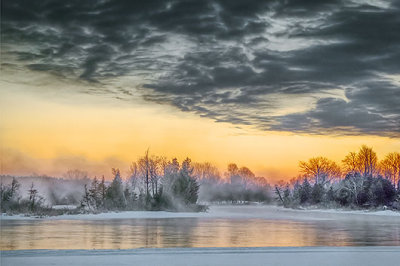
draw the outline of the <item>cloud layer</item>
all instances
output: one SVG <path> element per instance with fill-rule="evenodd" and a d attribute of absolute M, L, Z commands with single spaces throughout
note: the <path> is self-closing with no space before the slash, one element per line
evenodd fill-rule
<path fill-rule="evenodd" d="M 3 67 L 21 65 L 29 70 L 48 72 L 62 78 L 86 81 L 97 84 L 123 77 L 136 77 L 138 81 L 126 87 L 116 97 L 123 97 L 139 90 L 141 96 L 150 101 L 173 105 L 184 111 L 193 112 L 216 120 L 242 125 L 251 125 L 260 129 L 319 134 L 363 134 L 400 136 L 400 4 L 396 1 L 345 0 L 339 1 L 301 1 L 297 0 L 275 1 L 236 1 L 232 0 L 196 1 L 120 1 L 18 1 L 4 0 L 2 4 L 2 41 Z"/>

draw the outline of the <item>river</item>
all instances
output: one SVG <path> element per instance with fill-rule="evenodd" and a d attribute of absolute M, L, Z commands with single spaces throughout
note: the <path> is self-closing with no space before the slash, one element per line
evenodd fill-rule
<path fill-rule="evenodd" d="M 52 219 L 1 219 L 1 229 L 0 250 L 40 249 L 124 249 L 147 248 L 206 247 L 257 247 L 290 246 L 400 246 L 400 216 L 309 211 L 284 210 L 276 207 L 262 206 L 213 206 L 208 213 L 194 214 L 171 214 L 163 212 L 150 212 L 148 216 L 145 212 L 130 212 L 128 216 L 123 213 L 117 213 L 110 216 L 93 215 L 79 216 L 65 216 Z"/>

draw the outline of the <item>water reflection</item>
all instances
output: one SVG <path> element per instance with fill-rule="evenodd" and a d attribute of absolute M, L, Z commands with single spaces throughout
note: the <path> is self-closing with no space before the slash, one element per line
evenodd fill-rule
<path fill-rule="evenodd" d="M 155 247 L 159 248 L 170 247 L 244 247 L 277 246 L 337 246 L 380 245 L 385 246 L 400 245 L 400 230 L 399 221 L 391 219 L 369 219 L 337 220 L 322 220 L 306 221 L 255 219 L 251 218 L 241 219 L 194 218 L 172 218 L 168 219 L 135 219 L 113 220 L 79 221 L 42 221 L 38 220 L 20 221 L 2 221 L 0 247 L 3 250 L 28 249 L 122 249 Z"/>

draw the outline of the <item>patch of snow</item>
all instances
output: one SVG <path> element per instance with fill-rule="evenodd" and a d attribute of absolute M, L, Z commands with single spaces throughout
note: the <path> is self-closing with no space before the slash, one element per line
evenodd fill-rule
<path fill-rule="evenodd" d="M 387 216 L 396 216 L 400 217 L 400 212 L 398 212 L 390 210 L 378 210 L 380 211 L 374 210 L 351 210 L 333 209 L 303 209 L 298 211 L 315 212 L 328 213 L 347 214 L 355 214 L 368 215 Z"/>
<path fill-rule="evenodd" d="M 52 209 L 58 209 L 56 210 L 63 209 L 73 210 L 77 208 L 77 206 L 73 205 L 54 205 L 53 204 Z"/>
<path fill-rule="evenodd" d="M 284 219 L 295 220 L 322 220 L 343 219 L 351 215 L 360 215 L 364 216 L 369 215 L 391 217 L 400 217 L 400 212 L 396 212 L 388 210 L 380 211 L 352 211 L 344 210 L 322 209 L 308 209 L 300 210 L 288 209 L 276 206 L 266 205 L 233 206 L 223 205 L 210 206 L 208 212 L 178 212 L 156 211 L 134 211 L 112 212 L 93 214 L 84 214 L 64 215 L 45 217 L 40 217 L 39 219 L 51 220 L 96 220 L 119 219 L 153 219 L 176 218 L 220 218 L 239 219 L 254 218 L 276 220 Z M 31 217 L 23 215 L 8 215 L 2 214 L 0 218 L 4 220 L 38 219 L 37 217 Z"/>

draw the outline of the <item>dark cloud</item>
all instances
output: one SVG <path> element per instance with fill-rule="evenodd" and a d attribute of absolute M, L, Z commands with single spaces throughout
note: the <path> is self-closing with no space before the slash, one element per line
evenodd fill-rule
<path fill-rule="evenodd" d="M 236 0 L 176 1 L 54 1 L 18 1 L 4 0 L 2 4 L 2 54 L 7 55 L 3 67 L 20 64 L 33 71 L 47 72 L 66 78 L 99 84 L 110 79 L 129 76 L 140 77 L 141 82 L 131 86 L 140 88 L 141 95 L 147 100 L 176 106 L 182 110 L 230 123 L 252 125 L 263 130 L 280 130 L 308 133 L 370 134 L 396 136 L 400 134 L 399 86 L 400 38 L 400 7 L 397 1 L 332 0 L 328 1 L 293 0 L 281 1 Z M 315 102 L 309 106 L 298 106 L 303 112 L 284 111 L 298 104 L 295 100 L 305 97 Z M 116 99 L 132 95 L 129 87 L 114 91 Z"/>
<path fill-rule="evenodd" d="M 273 129 L 280 130 L 294 131 L 294 132 L 319 134 L 321 130 L 334 133 L 335 130 L 340 129 L 349 134 L 373 134 L 391 136 L 395 137 L 400 130 L 400 124 L 398 123 L 400 116 L 386 116 L 374 109 L 369 110 L 367 107 L 357 104 L 351 101 L 347 102 L 341 99 L 333 98 L 325 98 L 317 101 L 316 106 L 309 111 L 302 113 L 291 114 L 277 118 L 278 123 L 272 126 Z"/>

